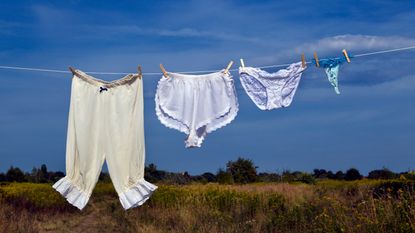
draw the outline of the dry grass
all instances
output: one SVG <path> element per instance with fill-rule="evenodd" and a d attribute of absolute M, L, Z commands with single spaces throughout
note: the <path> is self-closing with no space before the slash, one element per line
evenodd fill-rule
<path fill-rule="evenodd" d="M 98 184 L 87 207 L 81 212 L 62 201 L 64 198 L 55 198 L 56 192 L 48 185 L 26 184 L 12 184 L 0 187 L 0 229 L 4 232 L 409 232 L 415 232 L 415 200 L 412 183 L 375 181 L 341 182 L 324 181 L 314 185 L 277 183 L 279 184 L 262 183 L 245 185 L 196 184 L 181 186 L 161 185 L 151 199 L 142 206 L 128 211 L 123 210 L 113 189 L 111 184 Z M 25 187 L 44 192 L 38 197 L 50 196 L 49 201 L 43 198 L 39 201 L 33 191 L 24 192 Z"/>

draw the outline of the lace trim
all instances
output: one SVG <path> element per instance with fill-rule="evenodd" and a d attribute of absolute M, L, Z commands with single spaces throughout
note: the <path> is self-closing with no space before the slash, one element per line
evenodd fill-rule
<path fill-rule="evenodd" d="M 150 197 L 153 193 L 158 187 L 148 182 L 142 178 L 137 183 L 137 184 L 130 188 L 126 191 L 120 194 L 119 193 L 119 198 L 122 205 L 125 210 L 136 207 L 141 205 L 150 198 Z"/>
<path fill-rule="evenodd" d="M 65 176 L 65 177 L 56 182 L 53 186 L 53 188 L 57 191 L 71 204 L 81 210 L 85 207 L 89 199 L 90 195 L 88 195 L 74 184 L 71 182 L 69 178 Z"/>
<path fill-rule="evenodd" d="M 267 110 L 268 96 L 268 91 L 267 89 L 261 81 L 257 78 L 245 72 L 241 72 L 240 75 L 240 81 L 245 91 L 254 104 L 260 109 L 263 110 Z M 255 84 L 253 83 L 256 82 Z"/>
<path fill-rule="evenodd" d="M 207 128 L 204 134 L 191 142 L 187 140 L 186 139 L 185 144 L 187 148 L 194 147 L 201 147 L 202 144 L 205 138 L 207 133 L 210 133 L 229 124 L 236 118 L 239 109 L 237 103 L 235 106 L 230 108 L 227 112 L 225 116 L 225 114 L 213 120 L 206 121 L 206 123 L 202 122 L 201 126 L 208 126 L 212 121 L 217 120 L 224 119 L 226 120 L 220 121 L 219 120 L 220 124 L 215 124 L 215 127 L 209 128 L 207 127 Z"/>
<path fill-rule="evenodd" d="M 272 73 L 253 67 L 240 67 L 239 70 L 241 84 L 247 94 L 257 107 L 262 110 L 270 110 L 283 107 L 288 107 L 291 103 L 301 78 L 303 71 L 308 67 L 302 67 L 300 62 L 289 65 L 286 69 L 281 69 L 276 72 Z M 271 88 L 272 85 L 279 85 L 278 92 L 277 92 Z M 281 100 L 276 104 L 276 96 L 280 96 Z M 290 90 L 290 94 L 282 93 L 288 89 Z"/>
<path fill-rule="evenodd" d="M 202 127 L 206 125 L 206 132 L 195 140 L 190 141 L 186 140 L 185 145 L 187 148 L 192 147 L 200 147 L 204 140 L 207 133 L 210 133 L 231 123 L 235 118 L 237 114 L 239 109 L 239 105 L 237 100 L 236 91 L 234 86 L 233 79 L 229 75 L 225 75 L 226 84 L 227 86 L 228 92 L 231 96 L 231 106 L 220 112 L 214 118 L 207 119 L 196 125 L 195 129 L 196 131 Z M 163 107 L 160 103 L 159 98 L 158 91 L 162 82 L 164 82 L 164 76 L 158 82 L 156 94 L 155 99 L 155 105 L 156 114 L 161 123 L 167 127 L 173 129 L 177 130 L 186 134 L 189 136 L 190 132 L 189 126 L 176 119 L 177 118 L 168 109 Z M 213 127 L 209 126 L 213 124 Z"/>
<path fill-rule="evenodd" d="M 289 74 L 296 73 L 300 73 L 304 71 L 308 67 L 302 67 L 301 62 L 296 62 L 298 63 L 293 63 L 287 67 L 283 69 L 281 69 L 275 72 L 271 73 L 268 72 L 259 68 L 249 67 L 239 67 L 239 74 L 245 73 L 256 78 L 257 79 L 266 79 L 264 80 L 271 79 L 283 79 L 287 78 Z"/>
<path fill-rule="evenodd" d="M 126 84 L 130 85 L 140 76 L 137 74 L 129 74 L 117 80 L 111 81 L 107 81 L 99 79 L 96 78 L 85 73 L 80 70 L 76 69 L 74 75 L 79 78 L 93 85 L 99 86 L 107 88 L 111 88 L 124 85 Z"/>
<path fill-rule="evenodd" d="M 168 110 L 162 109 L 162 107 L 159 100 L 159 92 L 161 84 L 164 80 L 164 75 L 158 82 L 155 98 L 155 109 L 157 117 L 162 124 L 169 128 L 177 130 L 186 134 L 189 134 L 189 127 L 178 120 L 172 117 L 173 114 L 169 113 Z"/>
<path fill-rule="evenodd" d="M 214 125 L 216 126 L 212 127 L 209 127 L 209 124 L 207 127 L 206 133 L 210 133 L 231 123 L 236 117 L 239 110 L 239 105 L 237 101 L 236 100 L 233 107 L 231 107 L 226 115 L 223 115 L 213 120 L 215 120 L 226 119 L 222 121 L 218 121 L 221 122 Z M 210 123 L 206 123 L 208 124 Z"/>

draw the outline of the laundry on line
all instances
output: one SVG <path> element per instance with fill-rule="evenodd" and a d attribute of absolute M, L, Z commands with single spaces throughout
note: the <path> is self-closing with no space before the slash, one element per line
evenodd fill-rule
<path fill-rule="evenodd" d="M 184 145 L 188 148 L 195 147 L 200 147 L 204 139 L 207 134 L 228 124 L 236 117 L 238 110 L 238 103 L 233 79 L 229 72 L 225 69 L 218 72 L 201 75 L 196 75 L 173 73 L 168 72 L 166 77 L 162 77 L 158 83 L 155 99 L 156 107 L 156 114 L 161 123 L 167 127 L 175 129 L 186 134 L 187 138 Z"/>
<path fill-rule="evenodd" d="M 303 67 L 301 62 L 291 64 L 288 68 L 280 70 L 274 73 L 269 73 L 258 68 L 248 67 L 243 66 L 239 68 L 240 81 L 246 93 L 256 105 L 256 106 L 262 110 L 270 110 L 283 107 L 288 107 L 291 103 L 300 81 L 302 74 L 306 67 Z"/>
<path fill-rule="evenodd" d="M 95 78 L 79 70 L 73 70 L 74 74 L 72 82 L 66 149 L 66 176 L 54 184 L 53 188 L 63 195 L 69 203 L 81 210 L 85 207 L 98 180 L 103 163 L 107 162 L 109 172 L 115 189 L 118 194 L 120 202 L 124 209 L 128 209 L 142 205 L 158 187 L 144 180 L 144 168 L 145 154 L 144 131 L 143 82 L 138 75 L 129 74 L 120 79 L 109 82 Z"/>
<path fill-rule="evenodd" d="M 113 184 L 123 208 L 127 209 L 139 206 L 148 200 L 157 187 L 144 179 L 145 146 L 144 125 L 143 75 L 160 75 L 160 73 L 142 73 L 141 66 L 137 66 L 137 74 L 125 73 L 85 72 L 71 68 L 72 82 L 66 149 L 66 176 L 54 184 L 53 188 L 66 198 L 68 202 L 82 210 L 88 202 L 97 181 L 103 164 L 106 159 Z M 338 76 L 339 66 L 352 58 L 412 49 L 414 47 L 409 47 L 349 56 L 346 50 L 342 50 L 344 57 L 321 59 L 314 52 L 314 60 L 306 62 L 303 54 L 300 62 L 289 64 L 260 67 L 246 67 L 242 58 L 240 68 L 231 70 L 232 60 L 224 69 L 217 71 L 203 71 L 208 74 L 195 75 L 201 71 L 192 71 L 179 73 L 169 72 L 160 64 L 162 74 L 158 83 L 155 97 L 156 115 L 161 123 L 167 127 L 186 133 L 185 148 L 200 147 L 207 134 L 225 126 L 232 122 L 238 114 L 239 106 L 234 81 L 230 71 L 239 71 L 239 79 L 246 93 L 260 110 L 272 110 L 290 106 L 307 65 L 313 63 L 318 67 L 324 68 L 330 82 L 338 95 Z M 68 73 L 67 71 L 21 67 L 0 66 L 3 69 L 8 69 Z M 94 77 L 89 74 L 116 74 L 125 76 L 117 80 L 105 81 Z M 261 69 L 286 66 L 272 74 Z"/>
<path fill-rule="evenodd" d="M 36 68 L 32 67 L 10 66 L 0 65 L 0 69 L 20 70 L 25 71 L 47 72 L 58 73 L 71 73 L 70 71 L 64 70 L 52 69 Z M 393 49 L 377 51 L 366 53 L 352 55 L 356 58 L 375 55 L 403 51 L 408 50 L 415 49 L 415 45 L 413 46 L 405 47 Z M 110 72 L 88 71 L 83 71 L 88 74 L 109 75 L 126 75 L 131 73 L 129 72 Z M 197 71 L 176 71 L 176 73 L 194 73 L 192 74 L 201 73 L 206 73 L 215 72 L 219 70 L 199 70 Z M 281 64 L 265 66 L 257 66 L 256 68 L 266 69 L 267 68 L 272 68 L 285 67 L 291 64 L 289 63 L 285 64 Z M 158 75 L 163 74 L 160 72 L 143 72 L 142 75 Z M 312 60 L 304 62 L 307 64 L 313 64 Z M 229 69 L 233 72 L 238 71 L 238 69 Z"/>

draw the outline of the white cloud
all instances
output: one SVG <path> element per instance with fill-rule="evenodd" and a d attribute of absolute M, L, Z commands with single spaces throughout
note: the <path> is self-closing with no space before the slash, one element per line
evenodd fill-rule
<path fill-rule="evenodd" d="M 313 42 L 306 43 L 297 47 L 296 50 L 311 53 L 315 51 L 322 53 L 335 51 L 339 51 L 342 49 L 346 49 L 355 51 L 385 49 L 397 48 L 402 47 L 415 45 L 415 39 L 397 36 L 390 36 L 386 37 L 382 36 L 360 35 L 352 35 L 348 34 L 346 35 L 338 35 L 336 36 L 323 38 Z"/>

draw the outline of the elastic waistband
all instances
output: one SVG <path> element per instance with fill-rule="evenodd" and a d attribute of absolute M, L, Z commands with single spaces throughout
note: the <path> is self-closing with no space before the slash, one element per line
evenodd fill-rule
<path fill-rule="evenodd" d="M 133 83 L 140 76 L 137 74 L 129 74 L 117 80 L 111 81 L 107 81 L 99 79 L 98 79 L 83 72 L 77 69 L 76 69 L 73 75 L 93 85 L 107 88 L 111 88 L 128 84 L 129 85 Z"/>
<path fill-rule="evenodd" d="M 216 72 L 212 73 L 196 75 L 190 74 L 185 74 L 168 72 L 168 76 L 167 79 L 171 78 L 176 79 L 192 80 L 209 79 L 213 79 L 218 77 L 222 77 L 231 78 L 231 75 L 227 73 L 224 73 L 224 70 L 223 70 Z"/>

